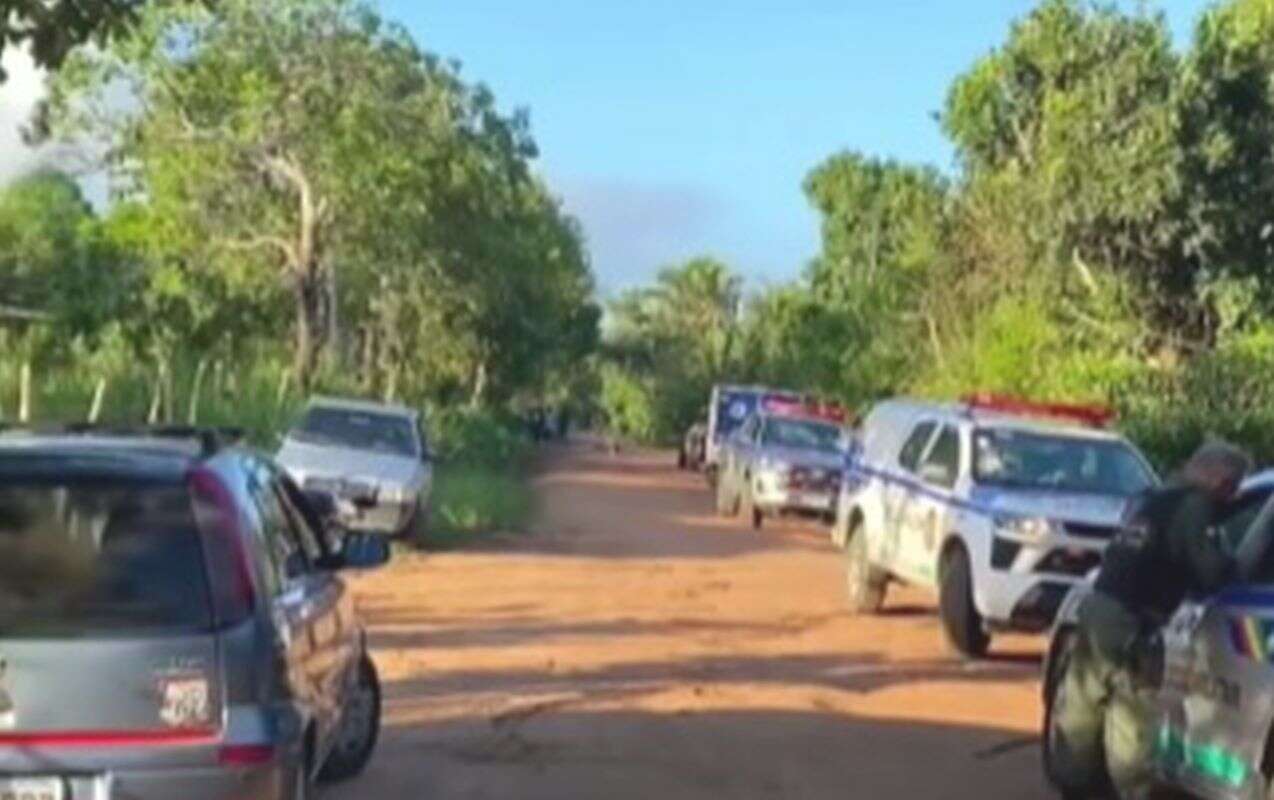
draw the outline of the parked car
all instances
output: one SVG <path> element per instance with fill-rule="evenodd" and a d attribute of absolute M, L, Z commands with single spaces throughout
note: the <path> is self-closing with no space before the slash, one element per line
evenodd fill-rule
<path fill-rule="evenodd" d="M 705 444 L 707 425 L 703 422 L 698 422 L 691 426 L 687 431 L 680 445 L 678 456 L 678 465 L 680 469 L 696 471 L 702 469 L 705 458 Z"/>
<path fill-rule="evenodd" d="M 1150 719 L 1141 721 L 1155 736 L 1154 764 L 1147 765 L 1163 785 L 1208 800 L 1265 800 L 1274 795 L 1274 557 L 1272 553 L 1250 585 L 1231 588 L 1213 597 L 1188 598 L 1161 632 L 1164 646 L 1164 681 Z M 1059 613 L 1044 663 L 1044 760 L 1048 777 L 1056 734 L 1052 721 L 1054 704 L 1065 701 L 1060 692 L 1075 639 L 1078 607 L 1091 588 L 1090 583 L 1074 591 Z M 1219 529 L 1235 546 L 1256 529 L 1274 524 L 1274 470 L 1248 479 Z"/>
<path fill-rule="evenodd" d="M 830 520 L 834 512 L 845 460 L 848 435 L 844 427 L 845 414 L 842 409 L 779 401 L 772 398 L 763 402 L 761 406 L 721 447 L 720 472 L 717 484 L 717 511 L 722 514 L 741 515 L 757 529 L 761 528 L 766 517 L 789 513 L 802 513 Z"/>
<path fill-rule="evenodd" d="M 338 538 L 287 475 L 266 456 L 221 444 L 211 432 L 152 431 L 141 434 L 81 430 L 72 434 L 7 432 L 0 436 L 0 797 L 36 800 L 123 797 L 132 800 L 297 800 L 310 797 L 313 781 L 349 779 L 364 769 L 376 744 L 380 723 L 380 687 L 342 570 L 380 566 L 390 557 L 385 540 L 358 533 Z"/>
<path fill-rule="evenodd" d="M 799 402 L 803 399 L 797 393 L 757 386 L 738 386 L 721 384 L 713 387 L 709 405 L 704 447 L 704 471 L 710 485 L 715 486 L 719 468 L 721 447 L 736 430 L 768 400 L 779 402 Z"/>
<path fill-rule="evenodd" d="M 433 458 L 419 412 L 407 407 L 344 399 L 320 398 L 312 399 L 298 421 L 287 433 L 276 459 L 303 488 L 329 492 L 359 508 L 359 513 L 345 521 L 351 528 L 401 535 L 410 532 L 418 519 L 427 519 L 433 486 Z"/>
<path fill-rule="evenodd" d="M 873 614 L 881 607 L 889 581 L 898 581 L 936 590 L 944 632 L 956 651 L 972 657 L 985 653 L 993 631 L 1003 629 L 1037 632 L 1047 630 L 1070 589 L 1098 564 L 1130 498 L 1157 483 L 1157 476 L 1134 445 L 1106 427 L 1110 414 L 1091 407 L 1028 403 L 1007 398 L 981 397 L 959 403 L 941 404 L 896 400 L 879 404 L 866 418 L 860 434 L 860 452 L 843 487 L 832 540 L 845 551 L 849 603 L 856 612 Z"/>

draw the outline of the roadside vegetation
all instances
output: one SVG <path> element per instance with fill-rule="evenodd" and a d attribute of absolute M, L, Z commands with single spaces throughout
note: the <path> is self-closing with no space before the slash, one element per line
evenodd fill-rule
<path fill-rule="evenodd" d="M 803 189 L 822 220 L 822 250 L 794 283 L 747 296 L 729 266 L 706 258 L 671 267 L 651 287 L 633 291 L 612 304 L 601 398 L 612 428 L 632 437 L 668 442 L 701 414 L 709 385 L 718 380 L 757 381 L 814 390 L 862 409 L 879 397 L 901 393 L 950 398 L 975 390 L 1114 404 L 1126 429 L 1161 467 L 1174 464 L 1204 435 L 1226 436 L 1274 461 L 1274 215 L 1274 6 L 1267 0 L 1225 0 L 1204 13 L 1186 50 L 1175 49 L 1163 16 L 1125 4 L 1094 6 L 1070 0 L 1045 0 L 1013 26 L 1006 40 L 956 79 L 938 118 L 958 157 L 951 172 L 852 152 L 833 154 L 809 173 Z"/>
<path fill-rule="evenodd" d="M 459 65 L 432 54 L 358 0 L 225 0 L 131 5 L 94 47 L 55 53 L 47 100 L 28 133 L 61 153 L 71 174 L 46 169 L 0 191 L 0 421 L 186 422 L 243 426 L 258 445 L 272 447 L 306 398 L 315 393 L 377 398 L 425 408 L 443 461 L 436 519 L 457 532 L 505 526 L 524 516 L 518 497 L 524 446 L 516 414 L 527 407 L 572 402 L 588 382 L 587 357 L 597 345 L 599 312 L 582 234 L 533 167 L 538 152 L 524 112 L 503 113 L 488 88 L 463 76 Z M 106 173 L 111 199 L 93 206 L 73 176 L 81 169 Z M 488 503 L 481 486 L 498 487 Z"/>

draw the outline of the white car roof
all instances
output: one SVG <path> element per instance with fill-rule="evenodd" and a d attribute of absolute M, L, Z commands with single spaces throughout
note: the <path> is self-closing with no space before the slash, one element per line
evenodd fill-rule
<path fill-rule="evenodd" d="M 1124 441 L 1119 432 L 1103 428 L 1096 428 L 1079 423 L 1057 418 L 1030 416 L 991 411 L 971 410 L 966 404 L 930 402 L 904 399 L 885 401 L 876 408 L 884 411 L 891 422 L 918 420 L 922 418 L 933 418 L 945 421 L 1026 432 L 1054 434 L 1098 440 Z M 877 413 L 874 409 L 869 418 Z"/>
<path fill-rule="evenodd" d="M 325 408 L 386 414 L 395 414 L 415 418 L 420 414 L 417 410 L 401 404 L 389 404 L 357 399 L 314 396 L 306 404 L 306 408 Z"/>

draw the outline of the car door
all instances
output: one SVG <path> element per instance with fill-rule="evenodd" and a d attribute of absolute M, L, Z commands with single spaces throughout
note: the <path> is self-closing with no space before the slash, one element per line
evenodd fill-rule
<path fill-rule="evenodd" d="M 904 509 L 900 534 L 902 552 L 911 569 L 929 581 L 935 581 L 938 553 L 943 537 L 950 527 L 953 495 L 962 468 L 964 451 L 959 430 L 954 425 L 944 424 L 939 429 L 920 464 L 916 475 L 923 488 Z"/>
<path fill-rule="evenodd" d="M 909 549 L 904 546 L 904 531 L 919 499 L 917 470 L 923 458 L 928 452 L 937 430 L 937 423 L 932 420 L 924 420 L 916 424 L 905 440 L 898 455 L 896 468 L 897 472 L 883 487 L 884 533 L 880 561 L 908 577 L 917 577 L 916 565 L 909 559 Z"/>
<path fill-rule="evenodd" d="M 1263 796 L 1265 778 L 1259 774 L 1274 717 L 1274 558 L 1268 556 L 1250 584 L 1232 587 L 1211 598 L 1187 598 L 1164 629 L 1165 677 L 1157 718 L 1149 723 L 1158 727 L 1158 765 L 1177 782 L 1187 786 L 1223 786 L 1235 791 L 1258 782 Z M 1244 493 L 1215 533 L 1236 544 L 1249 534 L 1272 495 L 1271 487 L 1265 486 Z"/>
<path fill-rule="evenodd" d="M 258 518 L 262 546 L 267 555 L 269 568 L 273 571 L 271 613 L 283 658 L 286 684 L 315 725 L 321 742 L 329 742 L 340 719 L 340 699 L 349 668 L 349 644 L 342 640 L 341 610 L 343 586 L 329 574 L 318 569 L 314 563 L 323 546 L 314 533 L 293 519 L 300 516 L 290 508 L 279 482 L 280 476 L 266 461 L 249 458 L 246 486 Z"/>

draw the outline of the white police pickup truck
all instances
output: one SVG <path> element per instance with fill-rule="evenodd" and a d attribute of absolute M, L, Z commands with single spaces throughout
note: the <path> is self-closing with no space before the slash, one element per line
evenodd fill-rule
<path fill-rule="evenodd" d="M 1114 415 L 1093 407 L 1035 403 L 982 395 L 954 405 L 895 400 L 876 405 L 862 425 L 857 454 L 848 467 L 831 536 L 846 554 L 846 576 L 850 607 L 857 613 L 874 613 L 880 609 L 891 580 L 935 589 L 946 638 L 959 653 L 975 657 L 985 654 L 993 630 L 1046 631 L 1070 589 L 1099 564 L 1105 546 L 1122 517 L 1128 498 L 1158 483 L 1152 468 L 1135 446 L 1105 427 Z"/>

